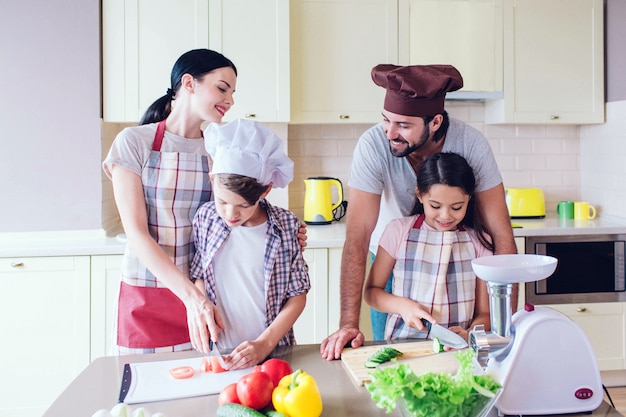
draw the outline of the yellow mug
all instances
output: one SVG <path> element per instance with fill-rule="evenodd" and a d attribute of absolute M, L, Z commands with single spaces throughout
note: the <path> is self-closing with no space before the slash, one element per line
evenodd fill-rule
<path fill-rule="evenodd" d="M 577 220 L 588 220 L 596 218 L 596 211 L 595 207 L 586 202 L 580 201 L 574 202 L 574 218 Z"/>

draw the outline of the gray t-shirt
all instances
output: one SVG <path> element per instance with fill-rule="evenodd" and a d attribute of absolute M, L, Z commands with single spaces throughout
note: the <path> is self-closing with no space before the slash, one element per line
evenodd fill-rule
<path fill-rule="evenodd" d="M 381 195 L 380 213 L 370 241 L 370 251 L 376 253 L 378 242 L 385 226 L 393 219 L 409 215 L 416 201 L 415 190 L 417 183 L 416 173 L 406 158 L 393 156 L 389 149 L 389 142 L 380 123 L 369 129 L 361 136 L 355 148 L 348 183 L 350 187 L 371 193 Z M 459 120 L 450 118 L 450 124 L 446 136 L 442 152 L 454 152 L 464 157 L 472 168 L 476 177 L 476 192 L 485 191 L 503 182 L 492 151 L 485 137 L 477 130 Z"/>

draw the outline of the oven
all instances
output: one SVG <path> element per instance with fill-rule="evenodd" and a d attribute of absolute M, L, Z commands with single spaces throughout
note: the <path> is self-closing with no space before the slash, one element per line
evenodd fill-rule
<path fill-rule="evenodd" d="M 620 234 L 594 234 L 588 235 L 541 236 L 530 236 L 525 238 L 525 252 L 529 253 L 552 256 L 558 259 L 557 267 L 553 275 L 545 280 L 525 283 L 526 301 L 535 304 L 560 304 L 626 301 L 625 255 L 626 235 Z"/>

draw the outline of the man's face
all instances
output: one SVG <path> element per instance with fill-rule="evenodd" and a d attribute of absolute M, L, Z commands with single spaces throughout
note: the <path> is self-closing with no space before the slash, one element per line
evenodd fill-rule
<path fill-rule="evenodd" d="M 397 157 L 405 157 L 411 153 L 420 149 L 427 143 L 431 136 L 429 125 L 424 123 L 424 120 L 420 117 L 399 115 L 383 110 L 383 129 L 389 141 L 390 150 L 392 154 Z"/>

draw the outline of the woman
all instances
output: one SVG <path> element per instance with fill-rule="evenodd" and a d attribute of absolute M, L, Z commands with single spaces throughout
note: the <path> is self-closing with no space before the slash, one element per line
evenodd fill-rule
<path fill-rule="evenodd" d="M 237 71 L 233 63 L 221 54 L 205 49 L 196 49 L 185 53 L 176 62 L 171 73 L 171 84 L 166 94 L 153 103 L 142 118 L 139 126 L 126 128 L 117 136 L 103 165 L 106 174 L 112 179 L 115 199 L 128 241 L 122 267 L 122 280 L 118 302 L 117 343 L 119 354 L 144 353 L 196 349 L 208 353 L 208 330 L 215 327 L 215 307 L 188 277 L 193 248 L 191 241 L 191 222 L 198 206 L 211 199 L 211 188 L 208 175 L 209 165 L 201 129 L 203 122 L 219 122 L 234 103 L 233 96 L 236 87 Z"/>

